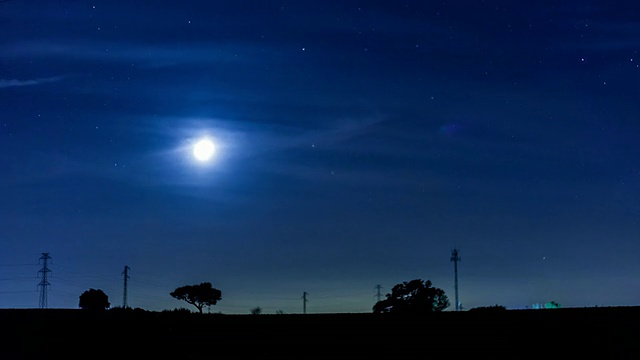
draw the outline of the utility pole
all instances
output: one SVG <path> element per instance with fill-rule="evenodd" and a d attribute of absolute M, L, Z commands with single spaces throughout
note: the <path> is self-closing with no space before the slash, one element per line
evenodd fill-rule
<path fill-rule="evenodd" d="M 124 282 L 123 301 L 123 308 L 127 309 L 127 281 L 129 278 L 128 273 L 129 267 L 125 265 L 124 270 L 122 274 L 124 274 Z"/>
<path fill-rule="evenodd" d="M 303 297 L 302 295 L 303 303 L 303 314 L 306 314 L 306 304 L 308 301 L 307 297 L 308 293 L 307 292 L 303 292 Z"/>
<path fill-rule="evenodd" d="M 459 252 L 456 247 L 452 251 L 451 261 L 454 262 L 454 272 L 455 300 L 456 304 L 455 305 L 455 310 L 458 311 L 460 310 L 460 304 L 458 294 L 458 270 L 457 265 L 458 261 L 461 261 L 461 258 L 459 256 Z"/>
<path fill-rule="evenodd" d="M 47 274 L 52 271 L 48 267 L 48 260 L 51 259 L 48 253 L 43 253 L 39 260 L 41 260 L 43 265 L 41 270 L 38 271 L 41 277 L 41 280 L 38 286 L 40 289 L 39 308 L 44 309 L 48 308 L 47 291 L 47 287 L 50 285 L 47 279 Z"/>
<path fill-rule="evenodd" d="M 376 295 L 378 303 L 380 300 L 381 302 L 381 287 L 382 289 L 381 285 L 377 284 L 379 285 L 376 285 L 375 287 L 377 291 Z"/>

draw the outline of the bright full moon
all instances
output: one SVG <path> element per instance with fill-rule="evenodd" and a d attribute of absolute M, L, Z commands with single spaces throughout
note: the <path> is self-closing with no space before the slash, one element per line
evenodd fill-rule
<path fill-rule="evenodd" d="M 215 152 L 215 147 L 212 141 L 206 138 L 200 140 L 194 145 L 193 150 L 193 154 L 197 160 L 204 162 L 210 160 L 213 156 Z"/>

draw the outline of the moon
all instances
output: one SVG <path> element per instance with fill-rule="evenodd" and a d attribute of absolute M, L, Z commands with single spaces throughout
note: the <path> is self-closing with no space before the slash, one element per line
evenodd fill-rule
<path fill-rule="evenodd" d="M 214 156 L 215 152 L 215 145 L 209 138 L 204 138 L 197 141 L 193 147 L 193 154 L 195 158 L 199 161 L 204 162 L 208 161 Z"/>

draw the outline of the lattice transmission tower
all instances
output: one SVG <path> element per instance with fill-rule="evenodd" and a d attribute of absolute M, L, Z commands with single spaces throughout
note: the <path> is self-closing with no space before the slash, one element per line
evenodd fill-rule
<path fill-rule="evenodd" d="M 123 301 L 123 308 L 127 309 L 126 308 L 128 307 L 127 302 L 127 283 L 129 278 L 130 278 L 128 274 L 129 267 L 125 265 L 124 270 L 122 274 L 124 275 L 124 282 Z"/>
<path fill-rule="evenodd" d="M 452 251 L 451 261 L 454 262 L 454 276 L 455 298 L 455 310 L 458 311 L 460 310 L 460 304 L 458 294 L 458 261 L 461 261 L 461 258 L 459 256 L 459 252 L 457 248 L 454 248 Z"/>
<path fill-rule="evenodd" d="M 382 297 L 382 293 L 381 292 L 382 286 L 378 284 L 378 285 L 375 286 L 376 292 L 376 297 L 378 302 L 380 302 Z"/>
<path fill-rule="evenodd" d="M 48 300 L 47 296 L 48 288 L 50 285 L 47 279 L 48 275 L 51 271 L 48 267 L 48 262 L 51 258 L 48 253 L 42 253 L 42 255 L 39 259 L 39 262 L 42 262 L 42 268 L 38 272 L 41 279 L 38 285 L 40 290 L 39 303 L 39 308 L 44 309 L 48 308 Z"/>
<path fill-rule="evenodd" d="M 303 314 L 306 314 L 307 312 L 306 308 L 308 307 L 306 305 L 308 301 L 307 297 L 308 293 L 307 292 L 303 292 L 303 297 L 302 295 L 303 303 Z"/>

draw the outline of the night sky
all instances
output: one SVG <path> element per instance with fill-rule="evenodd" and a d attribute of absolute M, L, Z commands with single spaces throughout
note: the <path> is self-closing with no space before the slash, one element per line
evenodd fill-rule
<path fill-rule="evenodd" d="M 208 282 L 222 291 L 222 299 L 207 311 L 246 314 L 258 306 L 265 313 L 302 313 L 305 292 L 307 313 L 371 312 L 379 290 L 382 297 L 401 282 L 421 278 L 444 290 L 455 310 L 453 248 L 460 250 L 458 269 L 459 298 L 463 309 L 496 305 L 521 309 L 554 300 L 564 307 L 640 305 L 640 5 L 635 1 L 176 1 L 117 1 L 12 0 L 0 2 L 0 308 L 39 308 L 42 254 L 49 253 L 47 308 L 78 308 L 79 294 L 91 288 L 104 290 L 113 306 L 123 306 L 124 266 L 128 266 L 127 306 L 154 311 L 194 307 L 169 295 L 176 287 Z M 213 158 L 202 163 L 193 156 L 192 146 L 202 137 L 209 137 L 217 147 Z"/>

